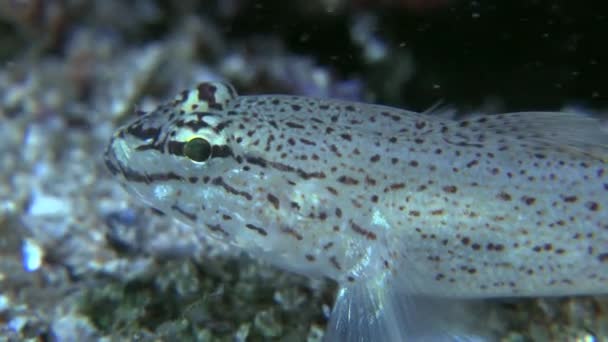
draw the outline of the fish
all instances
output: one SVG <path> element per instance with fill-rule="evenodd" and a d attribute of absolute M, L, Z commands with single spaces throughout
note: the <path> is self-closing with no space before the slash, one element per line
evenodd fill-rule
<path fill-rule="evenodd" d="M 607 294 L 608 286 L 608 135 L 597 118 L 569 112 L 524 112 L 470 116 L 458 120 L 384 106 L 330 99 L 282 95 L 240 96 L 229 83 L 204 82 L 115 130 L 103 157 L 108 169 L 135 199 L 222 242 L 287 271 L 311 277 L 325 277 L 337 282 L 339 289 L 325 335 L 325 341 L 489 341 L 493 337 L 464 327 L 462 306 L 474 299 Z"/>

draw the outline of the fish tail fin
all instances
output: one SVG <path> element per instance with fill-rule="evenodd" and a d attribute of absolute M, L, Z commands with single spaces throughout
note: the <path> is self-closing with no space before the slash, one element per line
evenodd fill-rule
<path fill-rule="evenodd" d="M 324 340 L 328 342 L 339 341 L 379 341 L 423 341 L 427 342 L 462 341 L 493 341 L 487 336 L 470 332 L 471 328 L 467 326 L 476 317 L 472 311 L 472 301 L 429 297 L 402 293 L 390 285 L 391 277 L 381 277 L 381 279 L 363 281 L 343 287 L 339 291 Z"/>

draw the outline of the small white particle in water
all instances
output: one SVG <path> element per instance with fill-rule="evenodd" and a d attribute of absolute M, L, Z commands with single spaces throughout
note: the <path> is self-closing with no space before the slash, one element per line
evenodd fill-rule
<path fill-rule="evenodd" d="M 472 13 L 471 17 L 476 19 L 480 17 L 480 14 L 478 13 Z"/>
<path fill-rule="evenodd" d="M 22 254 L 24 267 L 27 271 L 31 272 L 35 271 L 40 268 L 44 254 L 42 248 L 36 243 L 32 240 L 28 239 L 24 239 L 22 246 Z"/>

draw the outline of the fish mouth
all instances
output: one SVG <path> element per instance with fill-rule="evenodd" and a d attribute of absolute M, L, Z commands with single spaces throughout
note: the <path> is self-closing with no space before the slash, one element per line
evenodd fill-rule
<path fill-rule="evenodd" d="M 104 153 L 104 162 L 107 168 L 113 176 L 124 178 L 126 180 L 132 180 L 140 182 L 148 182 L 148 178 L 145 173 L 141 174 L 123 165 L 117 154 L 118 149 L 120 154 L 120 148 L 115 144 L 118 144 L 114 138 L 112 138 L 109 143 Z"/>
<path fill-rule="evenodd" d="M 112 136 L 109 142 L 104 153 L 104 162 L 107 168 L 113 176 L 122 176 L 128 179 L 128 174 L 136 172 L 130 170 L 126 165 L 125 167 L 125 162 L 129 160 L 129 153 L 125 150 L 124 141 L 118 140 L 116 139 L 120 139 L 124 136 L 120 134 Z"/>
<path fill-rule="evenodd" d="M 116 138 L 112 137 L 105 150 L 104 155 L 104 162 L 107 168 L 112 175 L 117 175 L 122 172 L 122 168 L 116 156 L 114 147 L 115 139 Z"/>
<path fill-rule="evenodd" d="M 158 181 L 173 180 L 184 181 L 184 178 L 172 172 L 165 173 L 161 172 L 157 173 L 149 173 L 144 170 L 133 169 L 126 165 L 130 159 L 130 152 L 124 141 L 117 140 L 115 135 L 110 141 L 104 153 L 104 161 L 107 168 L 113 176 L 121 177 L 123 179 L 130 182 L 149 184 Z"/>

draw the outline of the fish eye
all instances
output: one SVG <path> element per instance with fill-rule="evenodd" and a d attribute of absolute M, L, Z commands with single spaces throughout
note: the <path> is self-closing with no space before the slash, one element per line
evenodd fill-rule
<path fill-rule="evenodd" d="M 199 162 L 203 162 L 207 160 L 211 154 L 211 147 L 210 143 L 206 140 L 202 138 L 197 137 L 190 140 L 184 145 L 183 152 L 186 157 L 193 161 Z"/>

